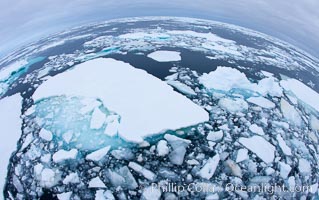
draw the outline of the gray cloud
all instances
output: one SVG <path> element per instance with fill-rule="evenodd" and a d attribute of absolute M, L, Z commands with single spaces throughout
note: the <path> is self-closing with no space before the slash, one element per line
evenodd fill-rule
<path fill-rule="evenodd" d="M 215 0 L 211 1 L 203 0 L 192 1 L 174 0 L 167 1 L 125 0 L 118 1 L 112 0 L 105 1 L 97 0 L 75 0 L 71 1 L 59 0 L 52 1 L 48 0 L 37 0 L 33 1 L 21 0 L 16 0 L 13 6 L 13 2 L 9 0 L 1 0 L 0 5 L 2 11 L 0 14 L 0 56 L 12 49 L 43 36 L 89 22 L 98 21 L 122 17 L 155 15 L 178 16 L 196 17 L 210 19 L 235 24 L 263 32 L 272 35 L 295 45 L 318 57 L 319 57 L 319 13 L 317 9 L 319 8 L 319 1 L 315 0 L 305 0 L 301 1 L 297 0 L 286 1 L 266 0 Z"/>

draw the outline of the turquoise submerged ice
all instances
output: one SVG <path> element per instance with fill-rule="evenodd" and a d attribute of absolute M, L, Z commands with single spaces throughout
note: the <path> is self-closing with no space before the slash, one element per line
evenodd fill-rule
<path fill-rule="evenodd" d="M 4 188 L 4 197 L 16 199 L 113 199 L 244 199 L 307 199 L 317 199 L 319 174 L 318 166 L 319 144 L 319 60 L 291 45 L 267 35 L 232 25 L 198 19 L 159 17 L 147 17 L 115 20 L 81 27 L 53 35 L 12 53 L 0 61 L 0 95 L 5 106 L 12 106 L 15 118 L 14 124 L 18 123 L 22 126 L 14 129 L 15 135 L 21 135 L 21 139 L 8 146 L 17 146 L 10 159 L 7 176 Z M 192 183 L 198 187 L 213 188 L 215 192 L 165 192 L 165 188 L 150 188 L 151 184 L 167 186 L 167 183 L 182 185 Z M 234 192 L 222 190 L 229 183 L 238 186 L 261 186 L 280 186 L 273 192 L 246 191 Z M 0 132 L 5 139 L 9 133 L 8 124 L 0 126 Z M 22 102 L 22 109 L 12 101 L 11 97 Z M 6 113 L 0 112 L 0 118 L 6 119 Z M 280 187 L 286 189 L 290 192 L 280 191 Z M 304 191 L 296 192 L 303 185 Z"/>
<path fill-rule="evenodd" d="M 84 150 L 95 150 L 109 145 L 118 146 L 122 141 L 117 137 L 112 138 L 104 133 L 107 123 L 105 122 L 97 122 L 93 122 L 94 118 L 94 113 L 98 112 L 106 118 L 113 119 L 109 124 L 114 123 L 120 123 L 120 116 L 113 112 L 108 110 L 102 103 L 102 102 L 96 99 L 87 99 L 79 97 L 72 97 L 58 96 L 42 100 L 36 103 L 34 115 L 39 126 L 52 132 L 54 140 L 58 140 L 64 142 L 63 146 L 70 148 L 76 148 Z"/>

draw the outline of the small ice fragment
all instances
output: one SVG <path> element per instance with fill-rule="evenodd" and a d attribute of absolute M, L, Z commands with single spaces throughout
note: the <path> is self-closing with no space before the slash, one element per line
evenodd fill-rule
<path fill-rule="evenodd" d="M 295 106 L 290 105 L 286 100 L 282 99 L 281 100 L 280 104 L 281 106 L 281 110 L 283 114 L 283 115 L 287 120 L 293 124 L 298 125 L 296 126 L 301 126 L 302 122 L 302 120 L 299 114 L 294 107 Z"/>
<path fill-rule="evenodd" d="M 160 140 L 157 145 L 157 154 L 160 156 L 164 156 L 168 154 L 169 153 L 169 149 L 167 145 L 167 142 L 164 140 Z"/>
<path fill-rule="evenodd" d="M 221 140 L 223 137 L 223 132 L 224 131 L 220 130 L 215 132 L 214 131 L 210 131 L 207 136 L 206 139 L 210 141 L 214 141 L 215 142 Z"/>
<path fill-rule="evenodd" d="M 167 81 L 167 83 L 175 88 L 182 93 L 186 95 L 196 95 L 196 92 L 190 87 L 178 81 Z"/>
<path fill-rule="evenodd" d="M 280 134 L 277 134 L 276 138 L 278 142 L 280 148 L 283 152 L 285 155 L 291 156 L 292 154 L 291 150 L 287 145 L 285 141 L 283 139 Z"/>
<path fill-rule="evenodd" d="M 237 153 L 236 162 L 237 163 L 241 162 L 245 160 L 249 159 L 248 152 L 248 150 L 243 148 L 241 149 L 239 149 Z"/>
<path fill-rule="evenodd" d="M 255 124 L 253 124 L 249 126 L 249 130 L 254 133 L 260 135 L 264 135 L 264 132 L 262 128 Z"/>
<path fill-rule="evenodd" d="M 308 160 L 302 158 L 300 159 L 299 160 L 298 168 L 301 175 L 306 176 L 311 174 L 311 166 Z"/>
<path fill-rule="evenodd" d="M 103 148 L 102 148 L 87 155 L 86 158 L 88 160 L 96 161 L 100 161 L 109 151 L 111 147 L 112 146 L 107 146 Z"/>
<path fill-rule="evenodd" d="M 53 136 L 52 137 L 52 133 L 49 131 L 43 128 L 42 128 L 39 133 L 39 136 L 43 139 L 47 141 L 51 141 Z"/>
<path fill-rule="evenodd" d="M 280 176 L 284 179 L 286 179 L 288 176 L 292 168 L 287 164 L 282 162 L 279 163 L 280 169 Z"/>
<path fill-rule="evenodd" d="M 254 153 L 261 159 L 266 163 L 270 163 L 273 162 L 274 159 L 275 147 L 263 138 L 264 137 L 258 136 L 257 135 L 249 138 L 242 138 L 244 137 L 239 138 L 239 143 L 240 143 L 248 149 Z"/>
<path fill-rule="evenodd" d="M 59 163 L 69 159 L 75 159 L 77 157 L 78 151 L 77 149 L 72 149 L 68 151 L 64 150 L 60 150 L 53 154 L 53 160 L 55 163 Z"/>
<path fill-rule="evenodd" d="M 275 104 L 269 100 L 265 98 L 260 96 L 261 97 L 251 97 L 247 99 L 247 101 L 263 108 L 269 109 L 274 108 L 275 108 Z"/>
<path fill-rule="evenodd" d="M 156 179 L 156 175 L 154 173 L 138 164 L 134 162 L 130 162 L 128 166 L 135 171 L 143 176 L 147 179 L 151 181 L 154 181 Z"/>
<path fill-rule="evenodd" d="M 71 173 L 65 177 L 63 181 L 63 185 L 64 183 L 65 185 L 71 183 L 79 183 L 80 181 L 80 180 L 77 173 Z"/>
<path fill-rule="evenodd" d="M 198 173 L 199 176 L 205 179 L 209 180 L 214 174 L 220 160 L 220 158 L 219 154 L 217 154 L 213 157 L 208 159 L 204 166 L 202 167 Z"/>
<path fill-rule="evenodd" d="M 96 178 L 91 179 L 88 184 L 90 185 L 87 187 L 92 188 L 106 188 L 106 187 L 105 185 L 99 177 L 94 177 Z"/>

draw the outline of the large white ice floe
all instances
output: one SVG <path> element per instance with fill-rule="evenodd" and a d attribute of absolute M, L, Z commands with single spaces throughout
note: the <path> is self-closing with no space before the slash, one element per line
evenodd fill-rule
<path fill-rule="evenodd" d="M 171 51 L 166 51 L 160 50 L 162 51 L 156 51 L 151 53 L 147 55 L 148 57 L 159 62 L 167 62 L 180 61 L 181 59 L 180 53 L 179 52 Z"/>
<path fill-rule="evenodd" d="M 38 87 L 33 96 L 34 100 L 36 101 L 49 97 L 63 95 L 93 97 L 101 99 L 107 108 L 118 113 L 121 117 L 121 121 L 118 127 L 118 132 L 120 136 L 128 141 L 139 142 L 143 141 L 143 137 L 153 134 L 161 133 L 166 130 L 173 130 L 197 124 L 209 120 L 208 113 L 203 109 L 184 96 L 176 92 L 164 82 L 140 69 L 134 68 L 130 64 L 112 59 L 98 58 L 100 59 L 91 60 L 76 66 L 70 70 L 51 78 Z"/>
<path fill-rule="evenodd" d="M 298 98 L 300 101 L 310 106 L 318 112 L 319 112 L 319 103 L 318 98 L 319 100 L 319 94 L 315 91 L 306 85 L 299 81 L 295 79 L 286 79 L 288 80 L 284 80 L 280 81 L 280 85 L 287 91 Z"/>
<path fill-rule="evenodd" d="M 256 83 L 251 82 L 246 76 L 245 74 L 234 68 L 218 66 L 216 70 L 209 73 L 205 73 L 199 77 L 199 82 L 203 85 L 209 90 L 214 91 L 212 92 L 242 94 L 248 97 L 253 96 L 265 96 L 268 94 L 272 96 L 282 96 L 282 89 L 276 79 L 272 77 L 263 79 Z"/>
<path fill-rule="evenodd" d="M 252 152 L 254 153 L 262 160 L 266 163 L 270 163 L 273 162 L 275 155 L 275 147 L 263 138 L 264 137 L 258 136 L 253 136 L 249 138 L 239 138 L 239 143 L 240 143 Z"/>
<path fill-rule="evenodd" d="M 1 163 L 0 170 L 0 190 L 1 192 L 0 196 L 0 200 L 2 197 L 2 193 L 7 173 L 7 169 L 11 155 L 16 150 L 18 141 L 21 136 L 21 130 L 22 120 L 20 117 L 21 113 L 22 101 L 22 97 L 18 94 L 0 100 L 0 125 L 1 129 L 0 134 L 2 139 L 0 146 L 1 157 L 0 159 Z"/>

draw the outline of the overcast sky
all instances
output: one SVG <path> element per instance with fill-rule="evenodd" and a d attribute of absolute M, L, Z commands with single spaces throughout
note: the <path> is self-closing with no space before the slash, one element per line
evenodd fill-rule
<path fill-rule="evenodd" d="M 11 50 L 29 42 L 39 39 L 41 37 L 72 27 L 90 22 L 96 22 L 109 19 L 134 16 L 183 16 L 210 19 L 235 24 L 249 28 L 274 36 L 299 47 L 319 58 L 319 0 L 213 0 L 197 0 L 193 1 L 171 0 L 166 1 L 126 0 L 27 0 L 0 0 L 0 6 L 1 10 L 0 15 L 0 57 L 7 53 Z"/>

